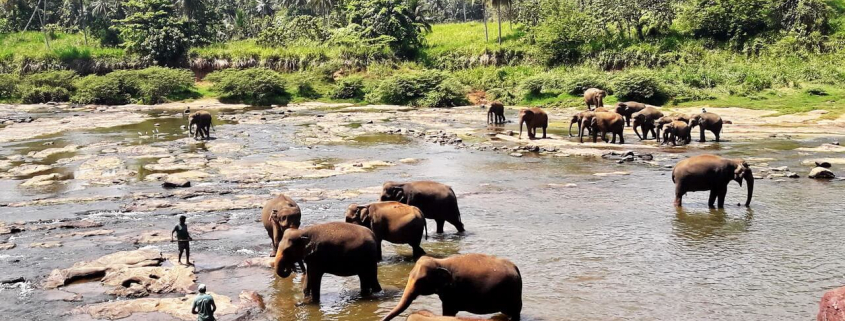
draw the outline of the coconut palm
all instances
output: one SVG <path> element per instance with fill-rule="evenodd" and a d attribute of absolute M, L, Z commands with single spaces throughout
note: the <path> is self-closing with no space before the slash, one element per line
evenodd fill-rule
<path fill-rule="evenodd" d="M 408 14 L 419 32 L 421 33 L 426 32 L 431 32 L 432 28 L 429 18 L 432 15 L 429 9 L 422 0 L 407 0 L 406 3 Z"/>
<path fill-rule="evenodd" d="M 502 5 L 504 5 L 510 7 L 511 0 L 490 0 L 491 4 L 496 7 L 497 14 L 498 32 L 498 42 L 500 46 L 502 42 L 502 16 L 501 9 Z"/>

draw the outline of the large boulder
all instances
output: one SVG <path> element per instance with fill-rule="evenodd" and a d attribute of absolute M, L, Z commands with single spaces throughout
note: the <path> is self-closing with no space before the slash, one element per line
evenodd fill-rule
<path fill-rule="evenodd" d="M 820 179 L 830 179 L 835 178 L 835 174 L 830 170 L 824 167 L 817 167 L 813 169 L 812 169 L 809 175 L 809 178 Z"/>
<path fill-rule="evenodd" d="M 817 321 L 845 321 L 845 286 L 828 291 L 824 294 L 819 304 L 819 311 L 817 315 Z"/>
<path fill-rule="evenodd" d="M 67 269 L 59 269 L 53 270 L 49 276 L 42 282 L 42 286 L 46 289 L 54 289 L 68 284 L 76 280 L 83 279 L 95 279 L 104 277 L 109 271 L 113 272 L 125 268 L 129 268 L 155 266 L 159 266 L 165 260 L 160 251 L 149 249 L 142 249 L 140 250 L 120 252 L 107 255 L 90 262 L 80 262 Z"/>
<path fill-rule="evenodd" d="M 151 293 L 172 293 L 177 292 L 186 294 L 191 292 L 190 287 L 194 285 L 196 278 L 193 267 L 188 267 L 180 265 L 176 265 L 171 267 L 134 267 L 136 268 L 125 267 L 115 270 L 108 270 L 102 280 L 102 284 L 113 287 L 107 293 L 123 297 L 144 297 Z"/>
<path fill-rule="evenodd" d="M 172 175 L 171 175 L 167 177 L 162 185 L 162 187 L 167 188 L 183 188 L 190 187 L 192 183 L 188 180 L 184 178 L 179 177 Z"/>

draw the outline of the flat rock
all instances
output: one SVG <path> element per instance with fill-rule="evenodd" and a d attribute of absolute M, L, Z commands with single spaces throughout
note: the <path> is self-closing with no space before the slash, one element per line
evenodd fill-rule
<path fill-rule="evenodd" d="M 819 304 L 819 310 L 817 316 L 817 321 L 845 321 L 845 287 L 841 287 L 825 292 Z"/>
<path fill-rule="evenodd" d="M 15 243 L 7 242 L 5 243 L 0 243 L 0 250 L 8 250 L 12 249 L 16 247 L 16 245 Z"/>
<path fill-rule="evenodd" d="M 521 157 L 524 155 L 521 153 L 510 153 L 509 155 L 513 157 Z"/>
<path fill-rule="evenodd" d="M 106 235 L 110 235 L 114 233 L 114 230 L 101 229 L 95 230 L 75 232 L 54 235 L 55 238 L 63 238 L 84 237 L 101 236 Z"/>
<path fill-rule="evenodd" d="M 577 187 L 577 184 L 572 183 L 562 184 L 551 183 L 547 186 L 554 188 L 573 188 Z"/>
<path fill-rule="evenodd" d="M 190 287 L 194 285 L 196 279 L 193 266 L 188 267 L 181 265 L 176 265 L 168 267 L 124 267 L 117 269 L 108 270 L 102 280 L 103 285 L 113 287 L 106 293 L 123 297 L 143 297 L 153 293 L 190 293 Z"/>
<path fill-rule="evenodd" d="M 440 316 L 433 313 L 427 310 L 422 310 L 413 313 L 408 316 L 406 321 L 494 321 L 495 319 L 478 318 L 460 317 L 454 317 Z"/>
<path fill-rule="evenodd" d="M 61 247 L 63 243 L 54 241 L 50 241 L 48 242 L 41 242 L 31 243 L 28 247 L 35 248 L 50 248 Z"/>
<path fill-rule="evenodd" d="M 597 173 L 595 173 L 592 175 L 601 177 L 614 176 L 622 176 L 629 175 L 632 173 L 628 172 L 617 171 L 617 172 Z"/>
<path fill-rule="evenodd" d="M 49 157 L 55 154 L 76 152 L 79 149 L 77 145 L 69 145 L 62 148 L 48 148 L 44 150 L 36 152 L 31 152 L 26 155 L 32 158 L 41 159 Z"/>
<path fill-rule="evenodd" d="M 420 160 L 415 158 L 404 158 L 399 160 L 400 163 L 409 164 L 415 164 L 420 162 Z"/>
<path fill-rule="evenodd" d="M 188 180 L 180 177 L 169 175 L 162 184 L 162 187 L 167 188 L 183 188 L 190 187 L 192 183 Z"/>
<path fill-rule="evenodd" d="M 149 249 L 141 249 L 141 250 L 118 252 L 104 256 L 89 262 L 78 262 L 71 267 L 66 269 L 59 269 L 53 270 L 49 276 L 42 282 L 42 286 L 46 289 L 54 289 L 66 285 L 75 280 L 83 279 L 100 278 L 106 275 L 107 272 L 127 268 L 158 266 L 165 260 L 160 251 Z"/>
<path fill-rule="evenodd" d="M 48 165 L 24 164 L 9 170 L 8 173 L 13 176 L 29 176 L 35 174 L 44 172 L 52 169 L 53 167 Z"/>
<path fill-rule="evenodd" d="M 51 174 L 35 176 L 31 178 L 20 184 L 21 187 L 40 187 L 50 185 L 57 183 L 61 180 L 62 176 L 57 173 L 51 173 Z"/>
<path fill-rule="evenodd" d="M 834 173 L 830 170 L 826 168 L 822 167 L 816 167 L 811 170 L 809 174 L 809 178 L 820 179 L 831 179 L 836 177 Z"/>
<path fill-rule="evenodd" d="M 123 161 L 119 158 L 115 156 L 103 156 L 90 159 L 81 164 L 75 173 L 73 178 L 87 180 L 95 184 L 105 185 L 125 183 L 129 180 L 129 177 L 134 176 L 136 173 L 127 169 Z"/>

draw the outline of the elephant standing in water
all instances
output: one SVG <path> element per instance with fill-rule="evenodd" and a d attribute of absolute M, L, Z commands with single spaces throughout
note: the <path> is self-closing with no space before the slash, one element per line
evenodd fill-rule
<path fill-rule="evenodd" d="M 210 129 L 213 129 L 212 116 L 208 111 L 201 110 L 194 113 L 189 116 L 189 134 L 194 135 L 194 138 L 206 139 L 210 138 Z M 197 126 L 196 132 L 192 131 L 194 126 Z"/>
<path fill-rule="evenodd" d="M 633 127 L 634 131 L 641 140 L 647 140 L 650 131 L 656 140 L 658 135 L 655 131 L 656 127 L 655 122 L 663 116 L 663 112 L 654 107 L 649 106 L 638 112 L 633 114 L 632 117 L 634 120 Z M 643 133 L 641 137 L 640 133 L 637 130 L 638 127 L 642 129 Z"/>
<path fill-rule="evenodd" d="M 590 113 L 599 112 L 608 112 L 607 108 L 601 107 L 595 109 L 595 111 L 584 111 L 576 113 L 571 119 L 569 130 L 569 137 L 574 137 L 571 132 L 571 128 L 574 124 L 578 126 L 578 132 L 580 135 L 581 129 L 581 123 L 585 115 L 589 115 Z M 591 135 L 592 132 L 589 127 L 587 129 Z"/>
<path fill-rule="evenodd" d="M 419 208 L 401 203 L 390 201 L 388 202 L 378 202 L 364 205 L 352 204 L 348 207 L 345 217 L 347 223 L 354 223 L 371 229 L 374 233 L 379 251 L 379 257 L 381 257 L 381 244 L 382 240 L 397 244 L 409 244 L 413 250 L 413 257 L 416 259 L 426 254 L 420 245 L 424 229 L 428 238 L 425 218 Z"/>
<path fill-rule="evenodd" d="M 693 129 L 697 126 L 701 127 L 700 128 L 700 138 L 699 142 L 705 142 L 705 130 L 708 130 L 714 133 L 716 142 L 720 142 L 720 134 L 723 125 L 723 121 L 721 117 L 716 114 L 708 112 L 704 112 L 692 116 L 689 122 L 691 129 Z"/>
<path fill-rule="evenodd" d="M 661 140 L 661 133 L 666 125 L 671 123 L 675 121 L 689 122 L 690 117 L 686 115 L 681 115 L 676 114 L 668 116 L 664 116 L 660 118 L 656 121 L 657 137 L 657 141 L 660 142 Z"/>
<path fill-rule="evenodd" d="M 441 300 L 443 316 L 453 316 L 462 311 L 477 314 L 487 314 L 500 312 L 506 315 L 512 320 L 519 320 L 522 307 L 522 281 L 520 272 L 516 265 L 507 260 L 482 254 L 465 254 L 442 259 L 436 259 L 425 256 L 419 259 L 410 274 L 402 297 L 398 305 L 381 321 L 389 321 L 407 309 L 418 296 L 437 294 Z"/>
<path fill-rule="evenodd" d="M 448 222 L 456 227 L 459 232 L 464 232 L 464 226 L 461 220 L 461 215 L 458 207 L 457 198 L 454 192 L 450 186 L 431 181 L 416 181 L 407 183 L 387 182 L 383 184 L 383 189 L 380 201 L 396 201 L 419 208 L 427 219 L 434 219 L 437 225 L 437 233 L 443 233 L 444 222 Z"/>
<path fill-rule="evenodd" d="M 682 146 L 688 144 L 691 142 L 690 126 L 686 122 L 680 121 L 674 121 L 666 126 L 663 135 L 663 144 L 668 144 L 671 140 L 673 146 L 677 145 L 678 141 L 682 142 Z"/>
<path fill-rule="evenodd" d="M 596 88 L 588 88 L 584 93 L 584 99 L 587 106 L 587 110 L 592 110 L 596 108 L 603 107 L 604 105 L 603 100 L 607 95 L 607 91 Z"/>
<path fill-rule="evenodd" d="M 261 213 L 261 220 L 272 242 L 272 249 L 271 256 L 275 256 L 279 244 L 286 230 L 299 228 L 301 221 L 301 211 L 299 206 L 290 198 L 284 195 L 279 196 L 267 202 L 264 206 Z"/>
<path fill-rule="evenodd" d="M 548 115 L 540 108 L 535 107 L 521 110 L 519 114 L 520 131 L 519 138 L 521 140 L 522 128 L 525 123 L 528 134 L 530 140 L 536 139 L 536 128 L 543 128 L 543 139 L 547 138 L 546 132 L 548 125 Z"/>
<path fill-rule="evenodd" d="M 748 192 L 745 207 L 749 206 L 753 195 L 754 179 L 752 171 L 747 163 L 740 159 L 733 160 L 714 155 L 706 154 L 688 158 L 677 163 L 672 172 L 672 179 L 675 184 L 675 197 L 674 206 L 682 206 L 682 198 L 687 192 L 702 191 L 710 191 L 708 206 L 712 208 L 718 197 L 718 207 L 723 208 L 728 185 L 731 181 L 735 181 L 741 186 L 744 179 L 747 183 Z"/>
<path fill-rule="evenodd" d="M 379 255 L 374 233 L 367 228 L 353 224 L 338 222 L 332 222 L 311 226 L 304 229 L 291 229 L 286 232 L 280 244 L 275 259 L 276 274 L 284 279 L 291 274 L 295 263 L 304 261 L 306 266 L 304 280 L 305 303 L 317 303 L 320 299 L 320 289 L 322 277 L 326 273 L 341 276 L 358 276 L 360 280 L 361 293 L 365 296 L 382 290 L 378 280 L 378 269 Z"/>
<path fill-rule="evenodd" d="M 583 135 L 586 128 L 590 128 L 592 133 L 593 141 L 595 144 L 599 135 L 601 135 L 603 141 L 608 142 L 606 135 L 609 131 L 613 136 L 612 143 L 616 143 L 617 135 L 620 140 L 620 144 L 624 144 L 624 139 L 623 135 L 624 129 L 624 120 L 620 114 L 608 112 L 596 112 L 591 114 L 585 114 L 582 120 L 581 129 L 579 136 L 580 142 L 583 143 Z"/>
<path fill-rule="evenodd" d="M 648 106 L 645 104 L 633 101 L 627 102 L 620 102 L 616 104 L 615 112 L 623 116 L 625 120 L 627 128 L 631 126 L 631 119 L 633 114 L 639 112 L 643 110 Z"/>
<path fill-rule="evenodd" d="M 488 112 L 488 123 L 493 124 L 504 124 L 506 121 L 504 114 L 505 109 L 503 103 L 496 101 L 491 103 Z"/>

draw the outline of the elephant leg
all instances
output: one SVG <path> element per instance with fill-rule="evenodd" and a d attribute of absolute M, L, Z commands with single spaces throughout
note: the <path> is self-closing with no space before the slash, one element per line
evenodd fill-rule
<path fill-rule="evenodd" d="M 298 264 L 301 270 L 301 273 L 306 273 L 307 269 L 306 271 L 306 265 L 305 267 L 304 261 L 299 261 Z"/>
<path fill-rule="evenodd" d="M 619 134 L 620 144 L 624 144 L 624 138 L 623 133 L 620 132 Z"/>
<path fill-rule="evenodd" d="M 444 301 L 442 303 L 442 312 L 443 316 L 449 316 L 453 317 L 456 316 L 459 311 L 459 309 L 453 306 L 455 305 L 453 304 L 448 303 Z"/>
<path fill-rule="evenodd" d="M 727 191 L 727 186 L 724 186 L 718 193 L 718 208 L 722 209 L 723 208 L 724 208 L 725 199 Z"/>
<path fill-rule="evenodd" d="M 413 256 L 415 260 L 421 257 L 422 256 L 426 255 L 426 252 L 421 247 L 419 243 L 415 244 L 411 244 L 411 245 L 413 252 Z"/>
<path fill-rule="evenodd" d="M 720 130 L 714 130 L 713 132 L 715 136 L 715 140 L 716 142 L 720 142 Z"/>
<path fill-rule="evenodd" d="M 626 126 L 627 127 L 631 127 L 630 118 L 630 116 L 625 116 Z"/>
<path fill-rule="evenodd" d="M 456 228 L 459 233 L 463 232 L 465 231 L 463 223 L 461 222 L 459 218 L 454 218 L 446 220 L 448 222 Z"/>
<path fill-rule="evenodd" d="M 444 233 L 444 226 L 445 220 L 441 219 L 435 219 L 436 225 L 436 233 L 440 234 Z"/>
<path fill-rule="evenodd" d="M 612 133 L 612 138 L 611 143 L 614 144 L 616 143 L 616 139 L 617 137 L 616 133 Z"/>
<path fill-rule="evenodd" d="M 654 128 L 652 126 L 651 131 L 653 138 L 657 139 L 657 134 Z"/>
<path fill-rule="evenodd" d="M 705 131 L 704 126 L 699 126 L 700 128 L 700 138 L 699 142 L 705 142 Z"/>
<path fill-rule="evenodd" d="M 713 208 L 718 195 L 718 191 L 716 189 L 712 189 L 710 192 L 708 203 L 708 207 Z"/>
<path fill-rule="evenodd" d="M 682 198 L 685 194 L 685 190 L 679 182 L 677 185 L 676 183 L 674 206 L 678 207 L 682 206 Z"/>
<path fill-rule="evenodd" d="M 546 139 L 547 137 L 547 132 L 546 134 L 547 128 L 545 125 L 543 128 L 543 137 L 541 138 Z"/>
<path fill-rule="evenodd" d="M 382 261 L 383 260 L 382 255 L 382 239 L 377 237 L 376 240 L 377 251 L 378 261 Z"/>
<path fill-rule="evenodd" d="M 306 275 L 305 301 L 307 303 L 319 303 L 320 299 L 320 293 L 321 281 L 323 274 L 322 272 L 309 271 Z"/>
<path fill-rule="evenodd" d="M 367 296 L 373 293 L 380 292 L 382 289 L 378 281 L 377 276 L 377 263 L 371 267 L 367 267 L 359 276 L 361 291 L 361 296 Z"/>

